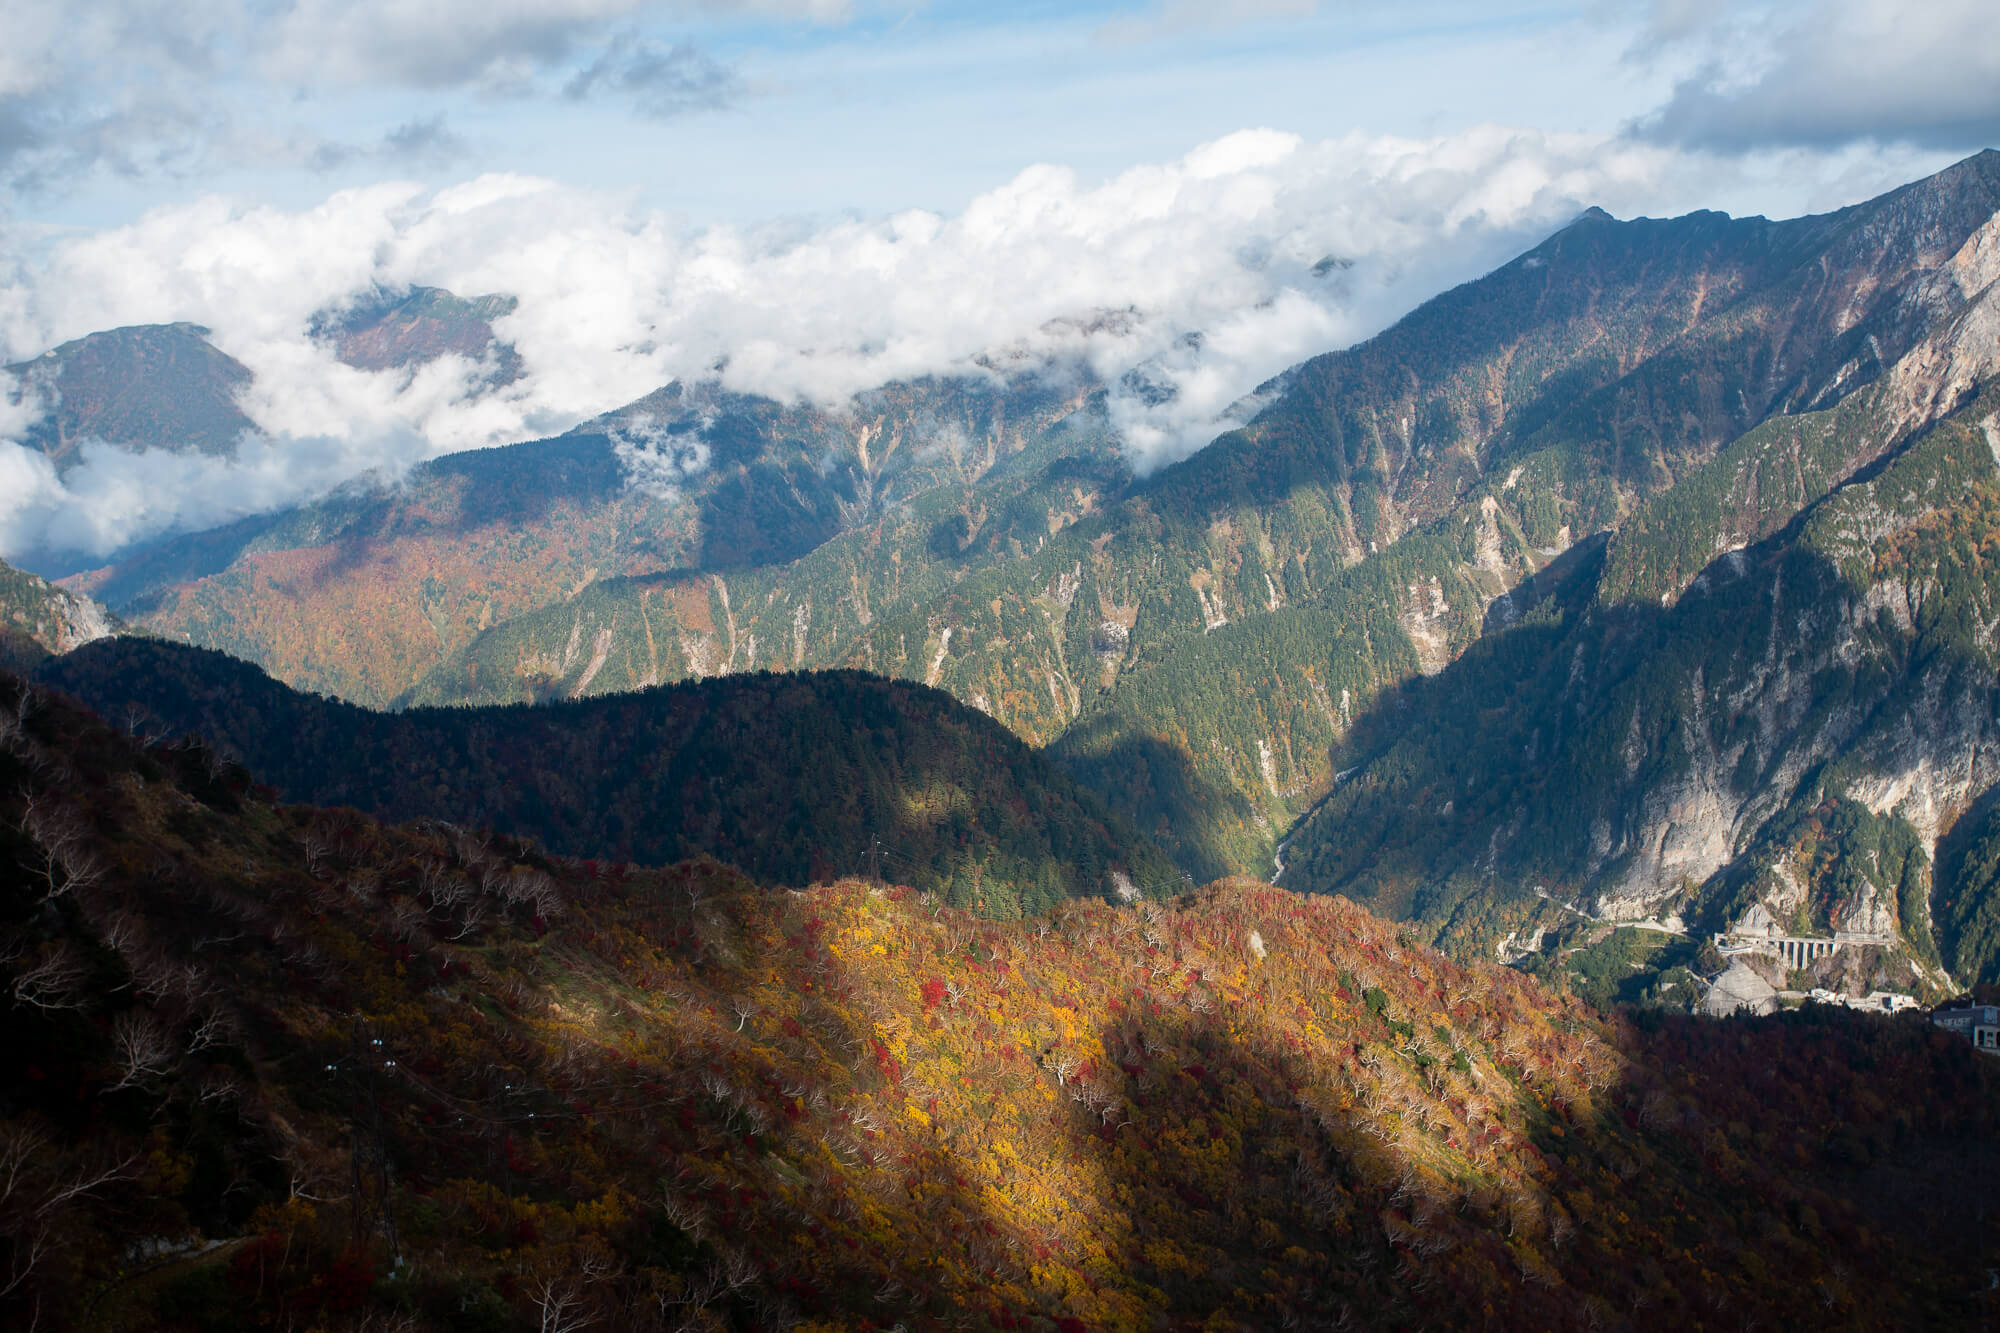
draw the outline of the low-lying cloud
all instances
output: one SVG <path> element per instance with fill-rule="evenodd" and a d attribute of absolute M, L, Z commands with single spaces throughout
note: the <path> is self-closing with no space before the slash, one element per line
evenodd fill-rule
<path fill-rule="evenodd" d="M 96 557 L 173 530 L 203 527 L 314 495 L 365 469 L 394 470 L 437 454 L 552 434 L 677 379 L 830 406 L 889 380 L 1055 362 L 1086 366 L 1114 390 L 1112 413 L 1141 472 L 1186 455 L 1233 421 L 1230 406 L 1290 364 L 1372 333 L 1424 297 L 1497 264 L 1594 201 L 1618 211 L 1676 196 L 1702 202 L 1706 171 L 1669 150 L 1630 141 L 1484 129 L 1430 141 L 1354 136 L 1316 143 L 1268 130 L 1246 131 L 1092 185 L 1060 166 L 1031 167 L 952 217 L 919 211 L 818 225 L 688 227 L 609 197 L 510 175 L 489 175 L 434 193 L 403 183 L 339 192 L 312 209 L 249 208 L 217 197 L 159 210 L 130 225 L 60 242 L 0 282 L 0 360 L 20 360 L 85 332 L 128 324 L 193 320 L 256 375 L 241 405 L 267 436 L 232 463 L 94 448 L 62 479 L 15 445 L 0 445 L 0 555 L 66 549 Z M 307 333 L 316 312 L 416 284 L 520 298 L 495 329 L 520 355 L 522 375 L 495 390 L 492 366 L 449 355 L 413 371 L 364 372 L 342 364 Z"/>
<path fill-rule="evenodd" d="M 707 469 L 711 455 L 710 447 L 698 432 L 673 432 L 649 414 L 638 414 L 623 421 L 609 432 L 609 441 L 623 471 L 627 486 L 666 503 L 678 499 L 684 483 Z"/>

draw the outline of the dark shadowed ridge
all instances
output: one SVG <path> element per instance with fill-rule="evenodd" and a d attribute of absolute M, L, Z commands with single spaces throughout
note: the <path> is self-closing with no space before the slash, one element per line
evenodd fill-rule
<path fill-rule="evenodd" d="M 744 674 L 579 701 L 380 713 L 286 688 L 255 667 L 217 653 L 147 639 L 93 644 L 43 665 L 38 678 L 145 735 L 198 734 L 291 800 L 356 807 L 388 820 L 428 815 L 533 838 L 561 854 L 658 865 L 706 852 L 769 882 L 800 885 L 879 867 L 966 908 L 1002 918 L 1040 910 L 1066 897 L 1112 892 L 1114 873 L 1159 893 L 1182 882 L 1159 851 L 999 724 L 937 691 L 854 672 Z"/>

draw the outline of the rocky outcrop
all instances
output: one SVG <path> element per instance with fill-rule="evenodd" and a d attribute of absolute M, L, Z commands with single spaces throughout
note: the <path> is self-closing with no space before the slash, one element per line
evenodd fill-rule
<path fill-rule="evenodd" d="M 98 602 L 0 562 L 0 635 L 28 641 L 49 654 L 61 654 L 89 642 L 123 632 L 123 624 Z"/>

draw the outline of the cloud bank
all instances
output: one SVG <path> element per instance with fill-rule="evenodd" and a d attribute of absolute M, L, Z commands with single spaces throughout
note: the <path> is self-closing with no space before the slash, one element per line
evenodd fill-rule
<path fill-rule="evenodd" d="M 491 174 L 433 193 L 405 183 L 343 191 L 306 210 L 244 206 L 218 197 L 156 211 L 133 224 L 56 243 L 0 281 L 0 359 L 20 360 L 93 329 L 192 320 L 256 375 L 241 405 L 268 437 L 233 463 L 95 449 L 64 479 L 15 444 L 0 445 L 0 555 L 63 549 L 97 557 L 169 531 L 204 527 L 309 497 L 365 469 L 392 471 L 437 454 L 551 434 L 674 380 L 718 378 L 726 389 L 833 406 L 886 381 L 1000 365 L 1083 364 L 1114 389 L 1113 414 L 1139 471 L 1187 455 L 1232 422 L 1229 407 L 1284 367 L 1374 332 L 1429 294 L 1494 266 L 1594 201 L 1612 208 L 1713 184 L 1681 154 L 1628 140 L 1485 129 L 1429 140 L 1353 136 L 1322 142 L 1253 129 L 1091 185 L 1059 166 L 1032 167 L 951 217 L 920 211 L 822 224 L 687 227 L 666 216 L 541 180 Z M 411 372 L 353 370 L 306 334 L 315 312 L 414 284 L 519 297 L 517 310 L 494 324 L 521 356 L 521 378 L 488 392 L 491 367 L 449 356 Z M 637 460 L 686 471 L 695 459 Z"/>

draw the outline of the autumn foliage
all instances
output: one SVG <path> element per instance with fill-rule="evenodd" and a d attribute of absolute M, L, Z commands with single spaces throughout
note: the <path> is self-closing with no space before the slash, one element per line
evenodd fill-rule
<path fill-rule="evenodd" d="M 0 680 L 0 1001 L 10 1005 L 0 1058 L 0 1319 L 44 1326 L 517 1329 L 806 1328 L 1734 1327 L 1788 1323 L 1804 1307 L 1840 1326 L 1911 1326 L 1991 1318 L 1977 1273 L 1868 1191 L 1869 1170 L 1914 1179 L 1995 1128 L 1996 1070 L 1918 1023 L 1851 1015 L 1630 1027 L 1501 968 L 1452 964 L 1349 903 L 1230 880 L 1169 903 L 1073 903 L 1022 922 L 985 922 L 908 888 L 856 880 L 774 894 L 713 860 L 656 869 L 576 862 L 434 821 L 387 828 L 350 811 L 269 805 L 198 747 L 146 750 L 65 705 Z"/>

